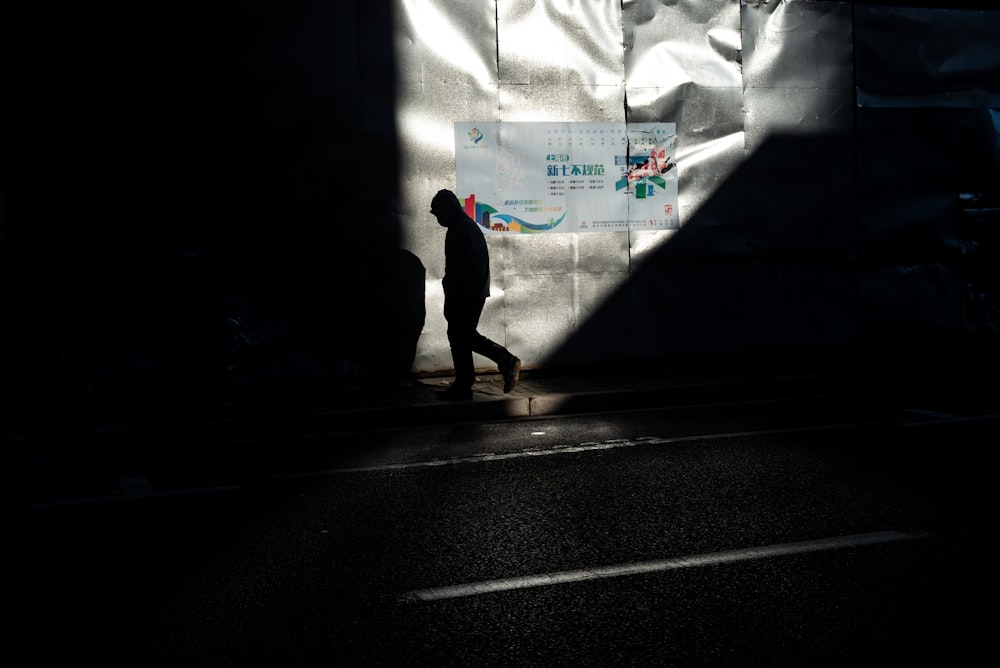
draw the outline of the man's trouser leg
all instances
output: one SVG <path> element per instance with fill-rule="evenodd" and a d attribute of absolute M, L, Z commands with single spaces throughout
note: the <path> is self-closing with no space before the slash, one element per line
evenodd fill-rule
<path fill-rule="evenodd" d="M 477 335 L 476 329 L 485 301 L 474 302 L 466 304 L 457 304 L 449 302 L 446 297 L 445 314 L 448 325 L 447 334 L 450 346 L 455 372 L 455 380 L 454 387 L 459 390 L 471 390 L 475 380 L 475 369 L 473 359 L 473 348 Z"/>
<path fill-rule="evenodd" d="M 506 348 L 482 335 L 476 332 L 473 337 L 471 348 L 473 352 L 488 358 L 497 364 L 499 370 L 503 371 L 508 366 L 512 363 L 514 356 Z"/>
<path fill-rule="evenodd" d="M 520 360 L 504 347 L 477 332 L 473 338 L 472 350 L 494 361 L 503 377 L 504 383 L 503 392 L 510 393 L 517 385 L 520 372 Z"/>

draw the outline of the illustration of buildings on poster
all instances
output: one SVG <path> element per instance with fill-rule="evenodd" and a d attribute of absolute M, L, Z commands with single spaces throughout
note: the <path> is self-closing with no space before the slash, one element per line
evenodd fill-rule
<path fill-rule="evenodd" d="M 679 227 L 677 213 L 678 181 L 676 161 L 676 127 L 674 123 L 468 123 L 455 123 L 457 192 L 468 214 L 488 232 L 526 234 L 571 232 L 673 229 Z"/>

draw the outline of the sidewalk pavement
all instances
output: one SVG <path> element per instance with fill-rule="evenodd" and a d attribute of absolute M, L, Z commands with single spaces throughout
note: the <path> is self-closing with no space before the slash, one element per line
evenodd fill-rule
<path fill-rule="evenodd" d="M 471 401 L 443 401 L 436 394 L 450 385 L 454 377 L 424 377 L 390 386 L 348 388 L 335 393 L 301 398 L 234 401 L 227 405 L 231 413 L 223 419 L 264 421 L 277 418 L 324 419 L 340 429 L 372 429 L 425 424 L 551 416 L 772 397 L 894 387 L 905 388 L 959 381 L 993 383 L 997 367 L 987 350 L 970 345 L 960 349 L 909 350 L 904 348 L 870 351 L 840 350 L 717 355 L 655 360 L 629 365 L 595 365 L 556 369 L 523 367 L 517 388 L 505 395 L 500 373 L 478 374 Z"/>
<path fill-rule="evenodd" d="M 562 415 L 695 403 L 729 397 L 754 395 L 763 392 L 804 391 L 830 385 L 837 380 L 832 370 L 816 367 L 774 370 L 707 370 L 701 373 L 668 368 L 649 368 L 630 373 L 609 368 L 549 370 L 523 369 L 517 387 L 509 393 L 503 393 L 503 377 L 498 373 L 480 373 L 473 388 L 473 399 L 466 401 L 448 401 L 439 399 L 436 394 L 450 385 L 455 378 L 448 376 L 419 378 L 390 387 L 353 387 L 331 395 L 283 400 L 261 399 L 230 403 L 231 415 L 222 419 L 263 421 L 282 418 L 311 419 L 330 418 L 330 423 L 342 429 L 362 429 Z"/>
<path fill-rule="evenodd" d="M 651 362 L 632 369 L 609 365 L 556 370 L 523 368 L 517 388 L 505 395 L 500 373 L 478 375 L 471 401 L 444 401 L 435 396 L 452 382 L 452 377 L 422 377 L 387 385 L 362 384 L 335 389 L 261 394 L 242 393 L 194 411 L 161 410 L 80 424 L 22 426 L 5 432 L 5 455 L 70 452 L 84 443 L 112 449 L 214 441 L 279 437 L 283 434 L 333 433 L 466 422 L 552 416 L 695 404 L 704 402 L 748 400 L 895 387 L 902 388 L 956 381 L 992 383 L 996 366 L 987 363 L 975 350 L 929 358 L 910 354 L 860 357 L 840 354 L 824 354 L 728 357 L 708 360 L 691 357 L 683 363 Z"/>

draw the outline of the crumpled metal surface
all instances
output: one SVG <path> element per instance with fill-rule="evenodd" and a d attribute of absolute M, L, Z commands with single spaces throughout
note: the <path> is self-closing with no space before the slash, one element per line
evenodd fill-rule
<path fill-rule="evenodd" d="M 617 2 L 574 2 L 570 1 L 538 2 L 534 0 L 509 0 L 498 2 L 496 32 L 500 83 L 506 85 L 544 86 L 551 84 L 575 84 L 593 86 L 620 86 L 623 80 L 621 10 Z"/>
<path fill-rule="evenodd" d="M 438 283 L 444 266 L 440 239 L 426 217 L 426 204 L 437 189 L 455 184 L 452 123 L 469 121 L 676 122 L 680 230 L 490 238 L 495 286 L 484 316 L 484 331 L 516 352 L 527 366 L 620 359 L 678 353 L 844 344 L 902 334 L 899 323 L 909 323 L 914 334 L 962 332 L 968 326 L 959 261 L 944 251 L 964 241 L 952 234 L 958 191 L 975 189 L 917 162 L 918 146 L 941 153 L 945 169 L 961 161 L 963 142 L 942 151 L 934 122 L 979 127 L 981 110 L 997 105 L 998 49 L 994 46 L 1000 14 L 990 11 L 927 9 L 806 0 L 634 0 L 598 2 L 507 0 L 483 4 L 452 0 L 399 0 L 397 4 L 398 95 L 404 242 L 427 266 L 428 315 L 415 364 L 425 372 L 450 368 Z M 930 118 L 916 108 L 956 108 L 950 119 Z M 989 145 L 975 161 L 986 169 L 997 148 Z M 939 242 L 928 247 L 926 230 L 936 226 Z M 915 301 L 888 297 L 901 294 L 925 294 Z"/>
<path fill-rule="evenodd" d="M 711 179 L 690 178 L 680 196 L 680 206 L 693 208 L 709 196 L 712 184 L 737 166 L 742 150 L 740 7 L 736 0 L 672 2 L 594 2 L 513 0 L 497 2 L 492 26 L 488 10 L 467 8 L 466 2 L 399 2 L 399 40 L 403 44 L 399 122 L 404 160 L 403 196 L 408 244 L 428 266 L 428 316 L 416 361 L 424 369 L 445 369 L 450 366 L 437 287 L 443 268 L 443 250 L 421 214 L 434 191 L 454 183 L 451 124 L 460 121 L 503 121 L 637 122 L 678 119 L 679 168 L 687 155 L 693 175 L 712 174 Z M 494 270 L 494 295 L 484 315 L 484 326 L 531 365 L 558 353 L 571 333 L 628 278 L 631 246 L 649 248 L 639 233 L 600 233 L 585 241 L 590 253 L 583 259 L 566 248 L 567 242 L 575 249 L 585 242 L 553 235 L 529 240 L 490 239 Z M 647 234 L 654 246 L 665 235 Z M 589 349 L 604 335 L 596 333 Z"/>
<path fill-rule="evenodd" d="M 682 220 L 692 215 L 742 159 L 745 116 L 742 109 L 742 48 L 740 6 L 738 2 L 709 2 L 660 0 L 653 2 L 623 2 L 623 37 L 629 122 L 674 121 L 677 125 L 677 142 L 679 175 L 679 207 Z"/>

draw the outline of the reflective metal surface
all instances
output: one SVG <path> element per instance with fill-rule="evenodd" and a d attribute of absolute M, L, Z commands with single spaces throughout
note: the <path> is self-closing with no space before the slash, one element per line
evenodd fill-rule
<path fill-rule="evenodd" d="M 619 232 L 490 239 L 496 288 L 484 317 L 484 328 L 515 351 L 529 366 L 677 353 L 844 344 L 898 334 L 902 321 L 940 332 L 962 331 L 963 287 L 960 269 L 934 259 L 928 264 L 897 266 L 913 236 L 900 231 L 941 224 L 945 230 L 961 186 L 905 157 L 938 153 L 942 120 L 906 115 L 902 107 L 963 107 L 972 118 L 1000 101 L 999 13 L 970 10 L 922 9 L 816 1 L 650 0 L 591 2 L 514 0 L 485 3 L 410 0 L 397 2 L 401 94 L 398 116 L 403 162 L 404 239 L 427 265 L 427 326 L 420 340 L 418 362 L 423 372 L 449 368 L 440 292 L 432 287 L 443 271 L 441 240 L 424 210 L 434 191 L 455 184 L 453 122 L 571 121 L 676 122 L 681 228 L 673 233 Z M 892 118 L 866 117 L 871 107 L 898 109 Z M 914 293 L 914 302 L 886 300 L 887 294 Z M 900 245 L 889 254 L 879 239 Z M 996 145 L 982 147 L 995 161 Z"/>

